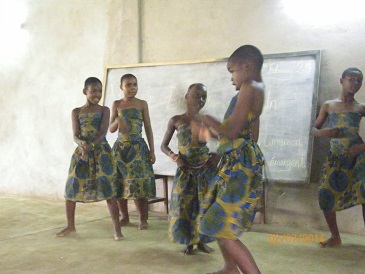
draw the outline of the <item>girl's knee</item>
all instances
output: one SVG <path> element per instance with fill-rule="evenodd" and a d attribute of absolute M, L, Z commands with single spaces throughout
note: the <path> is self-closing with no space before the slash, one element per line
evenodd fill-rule
<path fill-rule="evenodd" d="M 219 245 L 220 246 L 224 248 L 226 248 L 231 245 L 235 243 L 238 240 L 236 239 L 230 239 L 222 238 L 218 238 L 217 241 Z"/>
<path fill-rule="evenodd" d="M 117 201 L 116 198 L 113 197 L 113 198 L 107 200 L 105 201 L 109 204 L 114 203 Z"/>

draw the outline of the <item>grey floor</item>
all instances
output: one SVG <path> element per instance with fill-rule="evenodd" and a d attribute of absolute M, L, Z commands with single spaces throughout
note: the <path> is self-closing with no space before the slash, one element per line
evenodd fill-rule
<path fill-rule="evenodd" d="M 0 274 L 15 273 L 135 273 L 205 273 L 218 270 L 222 265 L 222 259 L 216 243 L 209 244 L 216 250 L 213 254 L 206 254 L 196 251 L 191 256 L 181 256 L 178 251 L 182 246 L 168 242 L 167 234 L 167 218 L 165 214 L 150 212 L 150 229 L 143 231 L 136 230 L 137 216 L 132 212 L 132 221 L 133 225 L 123 228 L 124 240 L 117 242 L 113 240 L 113 230 L 106 203 L 86 204 L 77 204 L 76 213 L 77 233 L 67 238 L 55 238 L 53 235 L 64 227 L 65 223 L 64 203 L 60 201 L 52 201 L 3 195 L 0 198 Z M 317 273 L 322 274 L 365 273 L 365 235 L 342 234 L 343 245 L 337 248 L 329 249 L 322 249 L 318 247 L 317 243 L 287 242 L 273 244 L 269 242 L 270 234 L 318 235 L 327 237 L 329 233 L 324 231 L 267 225 L 255 224 L 251 232 L 244 234 L 241 239 L 251 251 L 262 273 L 272 274 L 281 273 Z"/>

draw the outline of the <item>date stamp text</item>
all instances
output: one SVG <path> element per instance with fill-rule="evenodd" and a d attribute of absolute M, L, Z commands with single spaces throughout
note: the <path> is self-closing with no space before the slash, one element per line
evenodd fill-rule
<path fill-rule="evenodd" d="M 269 234 L 268 237 L 268 242 L 272 244 L 280 244 L 287 243 L 285 244 L 295 243 L 308 244 L 324 242 L 324 234 Z"/>

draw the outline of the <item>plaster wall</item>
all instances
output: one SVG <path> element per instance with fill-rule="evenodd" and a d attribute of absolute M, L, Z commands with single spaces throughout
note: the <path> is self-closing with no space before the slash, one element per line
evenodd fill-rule
<path fill-rule="evenodd" d="M 253 0 L 136 0 L 82 0 L 76 1 L 46 0 L 22 0 L 28 13 L 21 29 L 27 32 L 29 38 L 24 53 L 15 57 L 11 62 L 5 63 L 0 60 L 0 77 L 3 95 L 0 101 L 0 112 L 3 119 L 0 125 L 0 151 L 1 155 L 0 172 L 0 193 L 30 196 L 38 196 L 53 199 L 62 199 L 70 157 L 75 147 L 72 141 L 71 122 L 71 109 L 84 104 L 85 98 L 82 93 L 83 81 L 90 76 L 103 77 L 105 65 L 130 64 L 141 62 L 157 62 L 228 57 L 234 49 L 243 44 L 252 44 L 258 46 L 264 54 L 310 50 L 322 50 L 321 75 L 319 93 L 319 104 L 338 95 L 340 91 L 339 79 L 343 69 L 354 65 L 364 70 L 365 54 L 362 48 L 364 41 L 365 18 L 348 18 L 338 17 L 339 22 L 316 24 L 299 21 L 287 14 L 283 1 Z M 318 206 L 316 188 L 321 166 L 328 150 L 328 140 L 315 140 L 310 186 L 267 186 L 267 222 L 286 225 L 325 228 L 325 223 Z M 360 206 L 339 213 L 339 225 L 341 231 L 360 233 L 363 229 Z M 365 101 L 364 87 L 357 96 L 358 101 Z M 321 16 L 328 16 L 333 10 L 327 9 Z M 315 19 L 315 14 L 310 12 L 307 17 Z M 314 5 L 313 10 L 319 9 Z"/>

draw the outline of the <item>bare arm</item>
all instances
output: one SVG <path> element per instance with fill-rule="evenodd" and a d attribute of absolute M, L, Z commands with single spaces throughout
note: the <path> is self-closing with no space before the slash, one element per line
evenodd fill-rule
<path fill-rule="evenodd" d="M 356 145 L 350 147 L 344 151 L 344 155 L 348 157 L 354 157 L 360 154 L 365 152 L 365 143 Z M 360 111 L 364 118 L 365 114 L 365 104 L 361 104 Z"/>
<path fill-rule="evenodd" d="M 359 104 L 361 105 L 360 112 L 362 115 L 363 118 L 365 115 L 365 104 L 363 103 Z"/>
<path fill-rule="evenodd" d="M 72 122 L 73 136 L 74 142 L 78 145 L 79 151 L 78 155 L 80 158 L 81 159 L 85 161 L 87 160 L 87 152 L 91 150 L 91 146 L 84 140 L 81 140 L 80 137 L 80 125 L 78 117 L 79 114 L 81 109 L 79 108 L 75 108 L 72 112 Z"/>
<path fill-rule="evenodd" d="M 171 153 L 173 153 L 171 149 L 169 147 L 170 142 L 174 133 L 176 129 L 175 124 L 175 120 L 173 116 L 169 121 L 168 124 L 167 129 L 166 131 L 160 147 L 162 152 L 167 155 L 170 156 Z"/>
<path fill-rule="evenodd" d="M 316 119 L 315 122 L 314 127 L 317 129 L 321 129 L 326 120 L 328 116 L 328 112 L 329 104 L 326 102 L 321 106 L 319 114 Z"/>
<path fill-rule="evenodd" d="M 247 125 L 248 121 L 248 117 L 250 109 L 255 109 L 256 107 L 256 111 L 260 116 L 261 112 L 263 103 L 263 97 L 262 90 L 258 88 L 252 86 L 250 82 L 242 85 L 238 95 L 236 106 L 234 108 L 232 115 L 220 126 L 219 131 L 221 135 L 230 139 L 236 139 L 242 132 Z"/>
<path fill-rule="evenodd" d="M 338 128 L 326 128 L 322 129 L 322 127 L 327 119 L 329 112 L 329 103 L 325 102 L 321 107 L 319 114 L 316 119 L 314 126 L 312 129 L 312 132 L 315 137 L 335 138 L 340 137 L 342 131 Z"/>
<path fill-rule="evenodd" d="M 117 105 L 116 101 L 115 100 L 112 106 L 112 109 L 110 121 L 109 130 L 112 134 L 113 133 L 118 129 L 118 123 L 116 118 L 118 117 L 117 108 L 116 104 Z"/>
<path fill-rule="evenodd" d="M 258 117 L 254 123 L 253 126 L 251 134 L 253 140 L 257 143 L 259 138 L 259 133 L 260 121 L 260 117 Z"/>
<path fill-rule="evenodd" d="M 221 124 L 221 122 L 217 120 L 213 117 L 209 115 L 204 115 L 202 119 L 202 121 L 193 120 L 191 124 L 192 124 L 192 128 L 193 136 L 198 136 L 199 141 L 206 141 L 211 138 L 217 139 L 220 135 L 219 132 Z"/>
<path fill-rule="evenodd" d="M 171 158 L 171 160 L 175 161 L 176 162 L 178 167 L 181 167 L 185 165 L 185 161 L 179 156 L 179 152 L 174 152 L 170 149 L 169 145 L 173 135 L 177 127 L 178 120 L 179 118 L 178 116 L 174 116 L 169 120 L 166 132 L 165 133 L 163 140 L 161 144 L 161 151 Z"/>
<path fill-rule="evenodd" d="M 142 108 L 143 119 L 145 130 L 146 135 L 149 147 L 150 157 L 150 162 L 152 165 L 155 161 L 154 148 L 154 140 L 153 135 L 150 118 L 149 114 L 148 105 L 146 101 L 142 101 L 142 105 L 143 109 Z"/>
<path fill-rule="evenodd" d="M 196 131 L 199 126 L 198 122 L 194 122 L 192 126 L 193 128 L 194 134 L 199 134 L 199 140 L 206 140 L 212 137 L 217 138 L 218 136 L 222 137 L 226 137 L 230 139 L 236 139 L 241 134 L 243 130 L 248 124 L 248 115 L 251 108 L 252 108 L 258 113 L 258 117 L 261 113 L 262 107 L 264 100 L 262 89 L 254 87 L 250 84 L 243 84 L 239 93 L 236 105 L 231 116 L 222 123 L 221 123 L 211 116 L 207 115 L 204 116 L 202 124 L 200 126 L 200 131 Z M 254 138 L 258 139 L 259 122 L 254 128 Z"/>
<path fill-rule="evenodd" d="M 87 143 L 79 138 L 80 134 L 80 124 L 78 119 L 79 111 L 80 113 L 80 108 L 74 108 L 72 112 L 72 120 L 73 138 L 74 142 L 80 147 L 82 147 Z"/>
<path fill-rule="evenodd" d="M 119 127 L 119 131 L 123 133 L 127 133 L 130 131 L 131 127 L 127 120 L 123 117 L 118 115 L 118 108 L 117 110 L 118 101 L 115 101 L 113 104 L 112 109 L 112 113 L 110 121 L 109 130 L 112 133 L 116 131 Z"/>
<path fill-rule="evenodd" d="M 364 143 L 362 144 L 355 145 L 350 147 L 345 150 L 344 151 L 344 155 L 348 157 L 354 157 L 360 154 L 365 152 L 365 145 Z"/>
<path fill-rule="evenodd" d="M 106 136 L 108 130 L 109 122 L 110 112 L 109 108 L 104 106 L 103 108 L 102 119 L 98 134 L 97 135 L 93 141 L 94 144 L 99 144 Z"/>

